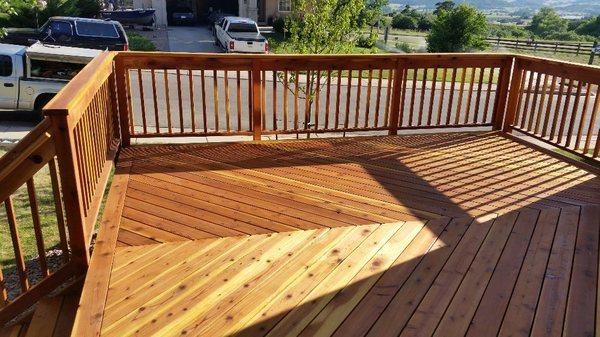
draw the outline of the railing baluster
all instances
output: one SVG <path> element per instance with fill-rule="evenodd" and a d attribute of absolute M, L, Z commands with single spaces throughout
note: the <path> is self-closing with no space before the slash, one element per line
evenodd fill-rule
<path fill-rule="evenodd" d="M 299 118 L 299 71 L 295 71 L 294 78 L 294 129 L 292 130 L 298 130 Z"/>
<path fill-rule="evenodd" d="M 33 226 L 36 242 L 37 249 L 39 257 L 40 270 L 43 276 L 46 277 L 49 275 L 49 271 L 46 259 L 45 250 L 44 240 L 43 235 L 39 213 L 39 208 L 36 195 L 35 186 L 33 178 L 29 178 L 26 183 L 28 192 L 29 202 L 32 218 Z"/>
<path fill-rule="evenodd" d="M 548 85 L 548 75 L 544 73 L 544 82 L 543 82 L 541 95 L 539 103 L 537 110 L 537 116 L 535 124 L 534 132 L 535 134 L 539 134 L 539 129 L 541 121 L 542 111 L 544 106 L 547 93 Z"/>
<path fill-rule="evenodd" d="M 546 137 L 547 132 L 551 114 L 552 112 L 552 108 L 554 100 L 554 93 L 556 89 L 557 76 L 552 76 L 552 78 L 549 91 L 549 96 L 546 109 L 541 135 L 543 138 Z"/>
<path fill-rule="evenodd" d="M 194 93 L 193 76 L 192 69 L 188 69 L 188 84 L 189 88 L 190 106 L 191 131 L 194 133 L 196 132 L 195 115 L 195 102 Z"/>
<path fill-rule="evenodd" d="M 325 129 L 329 129 L 330 108 L 330 104 L 331 86 L 331 73 L 332 73 L 331 69 L 328 69 L 327 72 L 326 93 L 325 114 L 325 118 L 324 127 Z"/>
<path fill-rule="evenodd" d="M 18 226 L 15 215 L 14 208 L 10 195 L 9 198 L 4 201 L 5 205 L 6 214 L 7 216 L 12 243 L 15 256 L 15 262 L 20 282 L 22 292 L 26 292 L 29 288 L 29 283 L 26 266 L 24 260 L 20 238 L 19 233 Z"/>
<path fill-rule="evenodd" d="M 377 127 L 379 126 L 380 106 L 381 98 L 381 92 L 383 77 L 383 69 L 379 69 L 377 85 L 375 109 L 375 118 L 374 116 L 375 121 L 374 126 Z"/>
<path fill-rule="evenodd" d="M 440 95 L 439 99 L 437 117 L 436 121 L 436 125 L 440 126 L 442 115 L 444 98 L 445 94 L 446 79 L 447 73 L 447 68 L 443 68 L 442 72 L 441 87 Z"/>
<path fill-rule="evenodd" d="M 156 85 L 156 75 L 154 67 L 151 71 L 152 90 L 153 98 L 153 105 L 154 109 L 155 121 L 158 120 L 159 113 L 158 106 L 157 90 Z M 147 118 L 145 113 L 142 113 L 142 114 L 143 131 L 145 135 L 147 132 Z M 170 130 L 169 128 L 169 133 L 171 133 Z"/>
<path fill-rule="evenodd" d="M 470 123 L 469 122 L 470 115 L 472 102 L 473 98 L 473 94 L 475 83 L 476 74 L 478 70 L 481 70 L 478 68 L 471 68 L 471 74 L 469 86 L 469 90 L 467 100 L 466 112 L 464 122 L 466 124 Z"/>
<path fill-rule="evenodd" d="M 252 110 L 251 108 L 252 122 L 253 138 L 256 142 L 256 140 L 261 140 L 262 126 L 262 109 L 263 111 L 261 96 L 261 80 L 262 71 L 253 69 L 251 73 L 251 81 L 250 86 L 252 89 Z"/>
<path fill-rule="evenodd" d="M 527 131 L 531 131 L 533 126 L 533 121 L 537 110 L 537 106 L 539 91 L 539 86 L 541 82 L 541 75 L 540 73 L 536 73 L 536 77 L 535 86 L 533 92 L 533 97 L 531 107 L 528 111 L 528 118 L 527 123 L 528 121 Z"/>
<path fill-rule="evenodd" d="M 144 133 L 146 133 L 146 129 L 145 118 L 146 112 L 144 94 L 142 75 L 141 69 L 137 68 L 138 85 L 140 97 L 140 105 L 144 129 Z"/>
<path fill-rule="evenodd" d="M 587 133 L 583 153 L 587 154 L 590 150 L 590 146 L 593 134 L 594 127 L 598 113 L 600 109 L 600 94 L 597 94 L 594 102 L 594 106 L 593 106 Z M 596 150 L 594 153 L 594 157 L 597 157 L 598 146 L 596 144 Z M 600 90 L 600 85 L 598 85 L 596 90 Z M 600 139 L 600 132 L 598 138 L 596 139 Z"/>
<path fill-rule="evenodd" d="M 416 95 L 417 80 L 418 74 L 418 70 L 420 70 L 416 68 L 412 70 L 413 79 L 412 77 L 412 87 L 411 94 L 410 107 L 408 125 L 409 127 L 413 125 L 414 116 L 414 112 Z"/>
<path fill-rule="evenodd" d="M 267 124 L 266 115 L 266 71 L 262 71 L 261 76 L 261 102 L 262 122 L 262 126 L 263 130 L 265 129 Z"/>
<path fill-rule="evenodd" d="M 224 69 L 224 82 L 225 102 L 226 122 L 226 128 L 227 132 L 231 132 L 230 113 L 230 101 L 229 90 L 228 71 Z"/>
<path fill-rule="evenodd" d="M 462 68 L 461 73 L 460 85 L 459 94 L 457 105 L 457 107 L 454 124 L 458 125 L 462 110 L 462 106 L 464 94 L 464 89 L 466 77 L 466 74 L 467 68 Z"/>
<path fill-rule="evenodd" d="M 552 124 L 549 138 L 552 140 L 554 139 L 557 123 L 559 119 L 559 114 L 562 103 L 563 92 L 565 83 L 565 79 L 564 78 L 560 78 L 559 90 L 556 104 L 554 110 L 554 112 L 552 120 Z"/>
<path fill-rule="evenodd" d="M 424 104 L 426 92 L 427 78 L 428 70 L 430 69 L 425 68 L 423 71 L 423 75 L 421 88 L 420 101 L 418 117 L 418 121 L 417 125 L 420 126 L 422 125 L 423 116 L 424 108 Z"/>
<path fill-rule="evenodd" d="M 369 119 L 370 109 L 372 80 L 373 70 L 369 68 L 368 73 L 367 89 L 366 98 L 366 102 L 365 119 L 364 126 L 366 129 L 369 125 Z"/>
<path fill-rule="evenodd" d="M 347 85 L 346 99 L 345 114 L 344 125 L 344 129 L 346 129 L 349 127 L 350 109 L 351 98 L 352 84 L 352 69 L 348 70 Z"/>
<path fill-rule="evenodd" d="M 397 75 L 393 69 L 390 69 L 388 72 L 389 76 L 388 81 L 388 85 L 386 93 L 385 107 L 384 114 L 384 127 L 388 127 L 389 126 L 390 106 L 392 95 L 392 87 L 393 87 L 392 83 L 394 83 L 394 80 Z"/>
<path fill-rule="evenodd" d="M 201 70 L 201 85 L 202 103 L 202 107 L 203 125 L 204 133 L 208 133 L 207 116 L 207 106 L 206 93 L 205 78 L 205 74 L 204 70 Z"/>
<path fill-rule="evenodd" d="M 213 96 L 214 116 L 215 128 L 215 132 L 219 132 L 220 128 L 219 121 L 219 94 L 218 79 L 218 75 L 217 70 L 213 70 Z"/>
<path fill-rule="evenodd" d="M 63 253 L 62 256 L 64 261 L 67 262 L 69 259 L 69 250 L 65 224 L 64 219 L 64 214 L 61 195 L 61 189 L 55 159 L 53 158 L 48 162 L 53 193 L 54 203 L 60 242 L 60 246 Z"/>
<path fill-rule="evenodd" d="M 433 73 L 432 83 L 431 87 L 431 91 L 429 99 L 429 105 L 428 110 L 427 121 L 426 125 L 431 127 L 433 111 L 435 98 L 436 86 L 438 71 L 438 67 L 435 67 Z"/>
<path fill-rule="evenodd" d="M 180 132 L 183 133 L 184 131 L 183 109 L 182 91 L 181 80 L 181 75 L 180 70 L 178 67 L 176 70 L 177 82 L 177 86 L 178 106 L 179 114 Z"/>
<path fill-rule="evenodd" d="M 450 92 L 447 106 L 446 117 L 445 125 L 450 125 L 451 115 L 453 105 L 454 97 L 455 86 L 456 82 L 457 72 L 458 68 L 452 68 L 451 70 L 452 72 L 450 90 Z"/>
<path fill-rule="evenodd" d="M 316 74 L 316 79 L 315 98 L 315 102 L 314 125 L 314 129 L 317 130 L 319 129 L 319 123 L 320 101 L 320 97 L 321 75 L 321 71 L 317 69 Z"/>
<path fill-rule="evenodd" d="M 494 77 L 495 72 L 495 68 L 490 68 L 487 87 L 486 91 L 486 95 L 484 108 L 483 115 L 483 119 L 482 123 L 487 123 L 488 116 L 489 112 L 490 102 L 491 97 L 492 85 Z M 498 85 L 500 84 L 499 82 Z"/>
<path fill-rule="evenodd" d="M 358 75 L 357 92 L 355 104 L 355 113 L 354 128 L 357 128 L 359 123 L 360 107 L 361 98 L 362 80 L 362 70 L 358 70 Z"/>
<path fill-rule="evenodd" d="M 574 80 L 570 79 L 568 85 L 568 87 L 562 112 L 561 117 L 558 133 L 557 143 L 561 144 L 564 133 L 565 129 L 564 131 L 569 106 L 570 106 L 571 97 L 573 88 L 573 81 Z"/>
<path fill-rule="evenodd" d="M 335 121 L 334 129 L 338 129 L 339 125 L 340 106 L 341 96 L 341 70 L 337 70 L 337 82 L 336 103 L 336 107 L 335 116 L 334 123 Z"/>
<path fill-rule="evenodd" d="M 282 87 L 283 95 L 283 129 L 284 131 L 288 130 L 288 89 L 289 91 L 288 84 L 288 71 L 286 70 L 284 71 L 283 80 L 283 89 Z"/>
<path fill-rule="evenodd" d="M 305 130 L 309 128 L 310 117 L 312 104 L 312 99 L 311 95 L 312 91 L 312 71 L 309 69 L 306 73 L 305 95 L 304 114 L 304 128 Z"/>
<path fill-rule="evenodd" d="M 163 69 L 164 75 L 164 81 L 165 99 L 167 114 L 167 125 L 169 134 L 173 133 L 172 132 L 172 117 L 171 113 L 170 94 L 169 82 L 170 82 L 168 73 L 168 69 Z M 160 133 L 160 121 L 159 114 L 155 116 L 156 127 L 157 133 Z"/>
<path fill-rule="evenodd" d="M 272 74 L 272 105 L 272 120 L 273 130 L 277 130 L 277 71 L 273 69 Z"/>
<path fill-rule="evenodd" d="M 578 82 L 575 99 L 571 112 L 571 117 L 569 123 L 567 134 L 566 142 L 565 146 L 570 148 L 571 139 L 574 126 L 579 106 L 581 92 L 582 90 L 582 83 L 583 82 L 579 81 Z"/>
<path fill-rule="evenodd" d="M 1 297 L 0 308 L 4 307 L 5 306 L 9 303 L 8 299 L 8 295 L 4 274 L 4 268 L 1 263 L 0 266 L 0 289 Z"/>
<path fill-rule="evenodd" d="M 587 114 L 587 112 L 589 108 L 589 103 L 592 89 L 592 85 L 588 83 L 586 93 L 584 100 L 584 104 L 582 110 L 582 114 L 580 120 L 579 126 L 577 131 L 576 142 L 575 140 L 574 150 L 578 150 L 580 148 L 580 144 L 583 133 L 583 127 L 585 122 L 585 118 Z"/>
<path fill-rule="evenodd" d="M 237 130 L 240 131 L 242 130 L 242 114 L 241 93 L 241 85 L 240 72 L 238 69 L 236 72 L 236 89 L 237 97 L 236 95 L 237 105 Z"/>

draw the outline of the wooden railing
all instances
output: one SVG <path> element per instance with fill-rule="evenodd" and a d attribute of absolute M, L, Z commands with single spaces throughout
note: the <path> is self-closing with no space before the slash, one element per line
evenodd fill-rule
<path fill-rule="evenodd" d="M 600 67 L 588 67 L 569 63 L 553 61 L 531 57 L 520 57 L 516 59 L 512 80 L 512 85 L 504 130 L 508 132 L 515 130 L 569 152 L 597 159 L 600 154 L 600 139 L 597 135 L 600 131 Z"/>
<path fill-rule="evenodd" d="M 6 226 L 11 235 L 16 272 L 20 280 L 19 294 L 11 295 L 0 277 L 0 324 L 13 317 L 70 277 L 84 272 L 88 265 L 91 235 L 96 224 L 103 195 L 119 146 L 129 146 L 131 138 L 157 137 L 247 135 L 258 141 L 264 135 L 367 131 L 384 131 L 392 135 L 403 129 L 485 127 L 508 133 L 516 131 L 565 150 L 599 160 L 600 142 L 597 137 L 600 126 L 600 68 L 511 55 L 453 54 L 338 56 L 259 56 L 106 52 L 94 59 L 44 108 L 47 118 L 0 160 L 0 199 L 5 205 Z M 44 243 L 42 218 L 34 176 L 41 170 L 48 170 L 59 242 L 64 258 L 58 267 L 50 268 L 45 258 L 47 249 Z M 26 189 L 42 280 L 33 286 L 28 274 L 13 197 L 18 188 Z"/>
<path fill-rule="evenodd" d="M 104 53 L 94 60 L 45 107 L 46 118 L 0 160 L 0 199 L 4 204 L 6 221 L 0 219 L 10 234 L 14 253 L 12 263 L 19 279 L 19 289 L 8 288 L 5 282 L 4 268 L 0 268 L 0 291 L 1 295 L 0 326 L 32 305 L 38 300 L 72 277 L 84 273 L 89 262 L 89 250 L 92 230 L 96 222 L 104 191 L 118 146 L 119 133 L 115 118 L 116 114 L 116 102 L 114 98 L 113 53 Z M 22 213 L 27 210 L 29 214 L 38 257 L 28 262 L 23 242 L 24 229 L 19 226 L 19 218 L 26 218 Z M 57 248 L 63 253 L 59 262 L 48 263 L 47 258 L 48 248 L 43 233 L 52 226 L 57 226 L 58 242 Z M 52 196 L 52 207 L 42 203 L 43 197 L 36 192 L 36 180 L 41 175 L 50 177 L 46 193 Z M 27 199 L 15 204 L 15 197 L 23 194 L 26 188 Z"/>
<path fill-rule="evenodd" d="M 122 128 L 127 131 L 123 140 L 126 145 L 131 137 L 159 137 L 227 135 L 253 135 L 256 140 L 262 135 L 385 130 L 395 133 L 398 129 L 479 126 L 498 126 L 503 111 L 512 61 L 512 56 L 498 54 L 408 55 L 282 56 L 278 55 L 260 56 L 142 53 L 121 53 L 115 59 L 121 111 Z"/>

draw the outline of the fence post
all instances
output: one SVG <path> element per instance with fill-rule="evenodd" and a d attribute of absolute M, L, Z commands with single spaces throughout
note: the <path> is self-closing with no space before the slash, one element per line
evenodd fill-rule
<path fill-rule="evenodd" d="M 496 99 L 494 103 L 494 116 L 492 121 L 493 125 L 493 130 L 501 130 L 503 121 L 506 113 L 506 103 L 507 103 L 511 77 L 511 73 L 515 57 L 509 56 L 504 60 L 499 76 L 496 90 L 497 94 Z"/>
<path fill-rule="evenodd" d="M 591 65 L 593 64 L 596 51 L 596 50 L 598 46 L 598 42 L 596 41 L 594 41 L 591 52 L 590 51 L 590 56 L 588 64 Z"/>
<path fill-rule="evenodd" d="M 50 120 L 52 125 L 52 135 L 54 140 L 62 187 L 65 213 L 73 259 L 84 268 L 88 267 L 90 257 L 88 247 L 87 236 L 85 232 L 85 219 L 82 188 L 78 173 L 79 169 L 75 150 L 74 127 L 74 122 L 67 109 L 63 110 L 44 110 L 45 113 Z"/>
<path fill-rule="evenodd" d="M 394 70 L 392 99 L 391 102 L 389 121 L 389 135 L 397 135 L 398 124 L 399 122 L 400 105 L 402 92 L 403 92 L 402 88 L 404 81 L 404 68 L 401 64 L 400 58 L 398 59 Z M 387 85 L 390 85 L 389 80 Z"/>
<path fill-rule="evenodd" d="M 252 122 L 253 140 L 257 141 L 261 140 L 262 124 L 262 117 L 261 82 L 261 72 L 256 66 L 254 62 L 252 64 L 251 76 L 252 100 Z"/>
<path fill-rule="evenodd" d="M 125 147 L 130 145 L 131 134 L 130 133 L 133 121 L 130 118 L 131 100 L 129 88 L 130 88 L 129 81 L 129 74 L 124 66 L 121 58 L 117 55 L 114 61 L 114 71 L 116 86 L 118 105 L 118 117 L 120 125 L 121 145 Z"/>
<path fill-rule="evenodd" d="M 504 120 L 503 128 L 503 132 L 508 133 L 512 131 L 512 126 L 514 122 L 520 97 L 521 91 L 521 84 L 523 76 L 523 67 L 520 60 L 517 56 L 513 64 L 512 76 L 510 80 L 510 85 L 508 103 Z"/>

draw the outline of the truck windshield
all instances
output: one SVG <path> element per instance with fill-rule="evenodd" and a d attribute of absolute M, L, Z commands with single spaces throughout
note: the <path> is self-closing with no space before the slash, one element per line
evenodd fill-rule
<path fill-rule="evenodd" d="M 230 23 L 228 30 L 230 32 L 246 32 L 257 33 L 257 29 L 255 24 L 249 23 L 245 23 L 241 22 L 235 23 Z"/>

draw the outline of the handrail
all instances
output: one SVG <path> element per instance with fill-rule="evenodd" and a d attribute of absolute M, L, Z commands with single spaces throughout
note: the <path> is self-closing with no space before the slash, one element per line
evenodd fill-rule
<path fill-rule="evenodd" d="M 127 52 L 114 57 L 124 145 L 129 144 L 129 138 L 222 135 L 253 135 L 256 140 L 262 135 L 362 131 L 389 131 L 392 135 L 399 129 L 480 126 L 493 126 L 499 129 L 504 108 L 512 57 L 504 54 L 321 55 L 219 55 L 211 54 Z M 455 98 L 454 90 L 461 92 Z"/>

